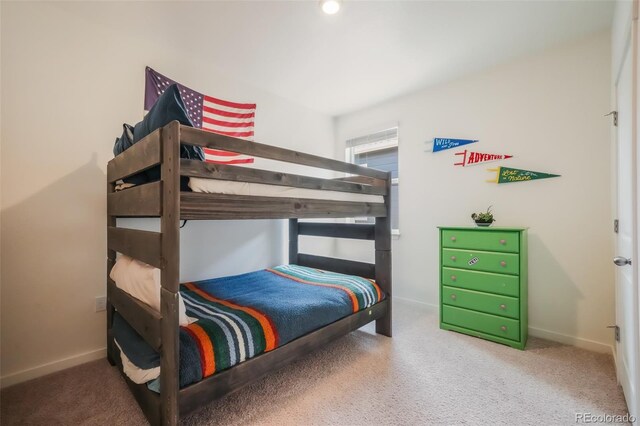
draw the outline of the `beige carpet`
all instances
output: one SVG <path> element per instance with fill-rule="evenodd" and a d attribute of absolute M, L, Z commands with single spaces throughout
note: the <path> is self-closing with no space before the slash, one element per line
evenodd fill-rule
<path fill-rule="evenodd" d="M 575 424 L 575 413 L 625 414 L 626 407 L 621 390 L 617 385 L 611 357 L 532 338 L 525 352 L 437 328 L 437 314 L 430 309 L 404 302 L 396 302 L 394 308 L 395 336 L 391 339 L 373 334 L 370 325 L 232 395 L 210 404 L 182 421 L 187 425 L 406 425 L 447 424 L 564 425 Z M 147 422 L 115 368 L 109 366 L 106 360 L 100 360 L 6 389 L 0 393 L 1 425 L 141 425 Z"/>

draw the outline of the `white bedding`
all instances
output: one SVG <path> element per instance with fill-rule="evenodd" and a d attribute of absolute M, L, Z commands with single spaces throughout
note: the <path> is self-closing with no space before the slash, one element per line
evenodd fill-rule
<path fill-rule="evenodd" d="M 310 199 L 344 201 L 365 202 L 384 203 L 383 196 L 351 193 L 335 191 L 319 190 L 299 188 L 275 185 L 241 182 L 192 177 L 189 181 L 189 186 L 194 192 L 239 195 L 275 197 L 304 198 Z"/>
<path fill-rule="evenodd" d="M 188 184 L 193 192 L 204 193 L 212 193 L 232 195 L 262 196 L 269 197 L 300 198 L 323 200 L 380 203 L 384 203 L 383 196 L 334 191 L 310 189 L 255 183 L 243 182 L 191 177 Z M 121 183 L 115 186 L 115 191 L 120 191 L 135 186 L 134 184 L 125 183 Z"/>
<path fill-rule="evenodd" d="M 123 368 L 123 371 L 131 381 L 137 384 L 143 384 L 155 379 L 160 376 L 160 366 L 146 370 L 142 369 L 134 364 L 126 355 L 116 340 L 114 338 L 114 342 L 120 353 L 120 356 Z"/>
<path fill-rule="evenodd" d="M 159 312 L 160 312 L 161 291 L 160 274 L 160 270 L 152 266 L 122 254 L 118 254 L 117 259 L 110 273 L 110 277 L 115 283 L 117 287 Z M 193 322 L 186 314 L 184 302 L 180 294 L 178 301 L 179 315 L 179 324 L 185 326 Z"/>

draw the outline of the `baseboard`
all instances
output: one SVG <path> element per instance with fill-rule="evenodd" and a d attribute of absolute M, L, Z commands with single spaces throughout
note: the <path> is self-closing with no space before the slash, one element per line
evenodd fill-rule
<path fill-rule="evenodd" d="M 616 373 L 617 384 L 620 385 L 621 385 L 619 378 L 619 374 L 617 356 L 617 351 L 615 343 L 612 347 L 612 354 L 614 366 L 614 369 Z"/>
<path fill-rule="evenodd" d="M 106 357 L 106 348 L 103 348 L 73 356 L 34 367 L 0 377 L 0 389 L 30 380 L 85 363 Z"/>
<path fill-rule="evenodd" d="M 614 355 L 614 346 L 591 340 L 559 333 L 534 327 L 528 327 L 529 335 L 577 347 L 596 352 Z M 439 309 L 439 305 L 411 299 L 395 296 L 393 296 L 394 300 L 399 300 L 403 302 L 426 307 L 437 310 Z"/>
<path fill-rule="evenodd" d="M 614 351 L 613 346 L 599 342 L 574 336 L 567 335 L 555 332 L 534 327 L 528 327 L 529 335 L 569 345 L 588 350 L 601 353 L 605 353 L 613 355 Z"/>

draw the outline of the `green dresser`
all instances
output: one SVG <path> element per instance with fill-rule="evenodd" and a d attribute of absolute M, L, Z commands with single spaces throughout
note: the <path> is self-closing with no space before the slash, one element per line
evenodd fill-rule
<path fill-rule="evenodd" d="M 524 349 L 528 337 L 527 326 L 527 230 L 522 228 L 493 228 L 440 227 L 440 328 L 448 330 L 452 330 L 504 344 L 520 349 Z"/>

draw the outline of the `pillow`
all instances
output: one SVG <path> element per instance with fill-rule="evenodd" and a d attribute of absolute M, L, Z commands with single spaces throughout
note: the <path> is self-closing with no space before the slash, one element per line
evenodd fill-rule
<path fill-rule="evenodd" d="M 134 127 L 128 124 L 124 123 L 123 126 L 123 132 L 120 138 L 116 138 L 114 145 L 113 152 L 114 156 L 116 156 L 122 152 L 129 148 L 133 145 L 133 135 Z M 134 185 L 140 185 L 148 182 L 148 179 L 145 173 L 143 172 L 125 178 L 126 183 Z"/>
<path fill-rule="evenodd" d="M 141 122 L 137 123 L 133 128 L 128 125 L 124 125 L 124 131 L 122 137 L 116 140 L 114 147 L 114 156 L 119 154 L 151 133 L 175 120 L 179 121 L 182 125 L 194 127 L 188 115 L 187 110 L 179 90 L 178 86 L 174 84 L 168 87 L 166 91 L 160 96 L 154 105 L 149 111 Z M 160 167 L 156 166 L 144 172 L 123 179 L 124 182 L 138 185 L 147 182 L 156 181 L 160 179 Z M 180 157 L 183 158 L 204 161 L 204 152 L 201 147 L 181 144 L 180 149 Z"/>
<path fill-rule="evenodd" d="M 117 287 L 159 312 L 160 312 L 160 295 L 161 291 L 160 274 L 159 269 L 125 255 L 119 255 L 110 274 L 111 279 L 115 282 Z M 191 322 L 186 314 L 186 309 L 181 295 L 179 295 L 179 324 L 184 327 Z"/>
<path fill-rule="evenodd" d="M 123 126 L 123 132 L 120 138 L 116 138 L 114 145 L 113 152 L 114 156 L 116 156 L 127 149 L 133 145 L 133 135 L 134 127 L 128 124 L 124 123 Z"/>
<path fill-rule="evenodd" d="M 145 116 L 143 120 L 135 125 L 133 132 L 133 145 L 157 129 L 162 127 L 175 120 L 179 121 L 183 125 L 194 127 L 187 113 L 187 108 L 180 93 L 178 86 L 174 84 L 168 87 L 166 91 L 160 96 Z"/>

